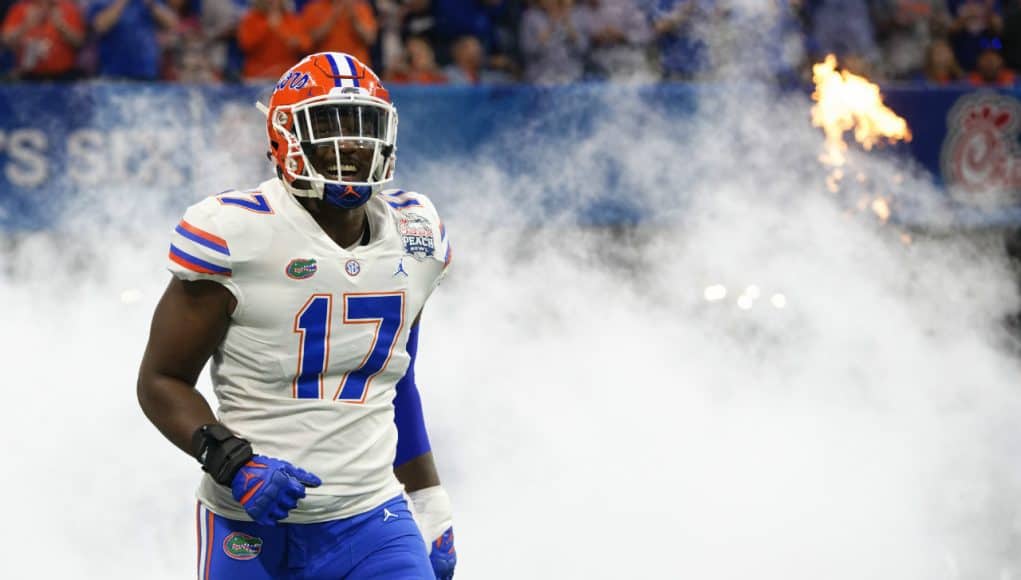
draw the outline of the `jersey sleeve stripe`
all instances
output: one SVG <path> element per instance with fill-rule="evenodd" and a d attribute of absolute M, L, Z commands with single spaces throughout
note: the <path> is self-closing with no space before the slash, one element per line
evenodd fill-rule
<path fill-rule="evenodd" d="M 186 238 L 198 244 L 228 256 L 230 255 L 229 249 L 225 240 L 221 238 L 194 226 L 183 219 L 175 229 L 176 232 Z"/>
<path fill-rule="evenodd" d="M 414 199 L 409 199 L 402 202 L 396 202 L 388 200 L 387 199 L 387 203 L 393 208 L 400 209 L 415 206 L 421 206 L 421 204 L 418 200 Z"/>
<path fill-rule="evenodd" d="M 448 242 L 447 248 L 444 259 L 444 268 L 448 267 L 452 259 L 452 247 Z"/>
<path fill-rule="evenodd" d="M 197 257 L 191 255 L 171 244 L 168 257 L 172 261 L 185 268 L 199 273 L 210 274 L 220 274 L 228 276 L 232 275 L 232 270 L 203 260 Z"/>

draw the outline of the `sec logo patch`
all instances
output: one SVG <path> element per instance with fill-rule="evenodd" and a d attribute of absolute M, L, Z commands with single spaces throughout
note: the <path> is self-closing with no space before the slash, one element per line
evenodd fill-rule
<path fill-rule="evenodd" d="M 346 273 L 350 276 L 357 276 L 360 272 L 361 268 L 359 262 L 353 259 L 349 259 L 345 264 L 345 269 Z"/>
<path fill-rule="evenodd" d="M 263 541 L 262 539 L 239 532 L 235 532 L 228 535 L 224 540 L 223 545 L 223 549 L 226 555 L 231 558 L 237 560 L 250 560 L 256 558 L 261 552 Z"/>

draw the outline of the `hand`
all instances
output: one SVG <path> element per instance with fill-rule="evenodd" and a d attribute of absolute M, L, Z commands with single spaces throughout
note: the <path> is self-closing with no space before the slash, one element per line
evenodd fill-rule
<path fill-rule="evenodd" d="M 54 27 L 61 31 L 66 31 L 68 27 L 59 8 L 55 8 L 50 12 L 49 19 Z"/>
<path fill-rule="evenodd" d="M 235 475 L 231 485 L 233 496 L 256 523 L 272 526 L 287 516 L 288 512 L 296 507 L 299 499 L 305 497 L 305 487 L 318 487 L 322 482 L 317 476 L 296 467 L 285 461 L 255 454 Z"/>
<path fill-rule="evenodd" d="M 454 546 L 454 536 L 452 526 L 430 544 L 430 560 L 437 580 L 452 580 L 454 571 L 457 561 L 456 552 Z"/>
<path fill-rule="evenodd" d="M 354 7 L 354 2 L 351 0 L 334 0 L 333 5 L 333 15 L 338 17 L 353 13 Z"/>
<path fill-rule="evenodd" d="M 43 22 L 47 15 L 45 11 L 37 5 L 33 4 L 27 7 L 26 14 L 24 21 L 24 28 L 29 29 L 34 28 Z"/>

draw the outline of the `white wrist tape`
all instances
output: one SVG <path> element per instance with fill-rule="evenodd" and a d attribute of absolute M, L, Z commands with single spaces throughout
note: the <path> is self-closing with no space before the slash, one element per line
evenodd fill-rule
<path fill-rule="evenodd" d="M 430 544 L 452 525 L 452 509 L 449 496 L 442 486 L 435 486 L 408 493 L 412 506 L 412 511 L 425 541 Z"/>

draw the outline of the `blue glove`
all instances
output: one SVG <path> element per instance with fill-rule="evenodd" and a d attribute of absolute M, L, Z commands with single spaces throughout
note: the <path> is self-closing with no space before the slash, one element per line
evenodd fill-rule
<path fill-rule="evenodd" d="M 454 543 L 454 536 L 452 527 L 450 527 L 439 537 L 434 540 L 431 545 L 430 556 L 430 560 L 437 580 L 452 580 L 457 559 Z"/>
<path fill-rule="evenodd" d="M 234 476 L 231 485 L 233 497 L 239 502 L 248 514 L 258 524 L 272 526 L 285 517 L 289 511 L 297 506 L 298 500 L 306 496 L 305 487 L 318 487 L 322 482 L 318 477 L 285 461 L 255 454 Z"/>

